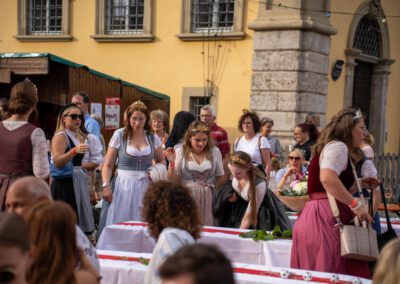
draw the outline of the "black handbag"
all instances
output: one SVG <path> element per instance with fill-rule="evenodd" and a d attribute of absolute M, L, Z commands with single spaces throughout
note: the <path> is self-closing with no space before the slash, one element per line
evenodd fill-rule
<path fill-rule="evenodd" d="M 380 185 L 380 189 L 383 202 L 385 210 L 386 219 L 387 223 L 387 231 L 377 236 L 379 250 L 381 251 L 386 244 L 392 240 L 398 237 L 396 233 L 392 227 L 387 208 L 386 198 L 385 200 L 383 185 L 381 183 Z"/>

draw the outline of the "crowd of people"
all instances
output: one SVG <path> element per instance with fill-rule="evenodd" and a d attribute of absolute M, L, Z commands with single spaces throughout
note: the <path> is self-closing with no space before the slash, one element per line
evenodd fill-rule
<path fill-rule="evenodd" d="M 308 199 L 294 227 L 291 267 L 296 268 L 354 275 L 368 278 L 372 275 L 367 262 L 350 260 L 340 256 L 340 243 L 337 222 L 348 225 L 353 218 L 371 222 L 375 218 L 375 229 L 380 233 L 378 209 L 380 194 L 372 194 L 373 216 L 368 213 L 367 205 L 360 202 L 355 189 L 355 177 L 359 178 L 367 196 L 377 190 L 379 183 L 374 165 L 371 135 L 367 133 L 362 112 L 349 108 L 338 112 L 325 127 L 321 128 L 319 114 L 310 114 L 305 122 L 294 125 L 295 144 L 287 156 L 287 165 L 280 169 L 284 154 L 278 138 L 270 134 L 275 122 L 269 117 L 260 118 L 255 112 L 245 110 L 238 121 L 238 129 L 243 135 L 234 139 L 232 154 L 226 130 L 216 124 L 216 114 L 212 106 L 206 105 L 201 109 L 199 122 L 191 112 L 181 111 L 176 114 L 170 132 L 168 115 L 162 110 L 150 111 L 142 101 L 134 101 L 124 112 L 124 127 L 115 130 L 106 148 L 101 132 L 101 126 L 89 113 L 90 98 L 84 91 L 74 94 L 70 103 L 61 108 L 49 150 L 43 131 L 29 122 L 29 118 L 35 114 L 38 97 L 36 86 L 27 79 L 13 86 L 8 104 L 1 109 L 0 138 L 0 210 L 9 212 L 0 214 L 0 255 L 13 252 L 18 260 L 10 271 L 0 271 L 0 279 L 26 279 L 30 283 L 99 283 L 99 264 L 92 243 L 94 231 L 99 236 L 106 225 L 133 220 L 148 222 L 150 235 L 158 240 L 145 277 L 145 283 L 167 283 L 178 277 L 189 277 L 192 283 L 223 283 L 234 283 L 231 265 L 217 249 L 195 244 L 203 225 L 248 229 L 272 230 L 277 224 L 282 230 L 291 229 L 284 202 L 280 201 L 279 192 L 299 176 L 308 176 Z M 94 219 L 91 192 L 92 188 L 101 193 L 101 212 L 98 222 Z M 333 196 L 339 208 L 340 220 L 334 219 L 328 199 L 329 195 Z M 210 266 L 213 262 L 220 264 L 222 279 L 208 273 L 214 271 Z M 351 171 L 352 162 L 358 167 L 357 177 Z M 385 278 L 378 264 L 376 277 Z"/>

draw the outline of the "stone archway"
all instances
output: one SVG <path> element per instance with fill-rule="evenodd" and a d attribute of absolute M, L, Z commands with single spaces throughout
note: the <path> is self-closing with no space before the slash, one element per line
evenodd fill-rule
<path fill-rule="evenodd" d="M 386 127 L 385 120 L 387 93 L 387 89 L 390 72 L 388 67 L 395 61 L 390 58 L 390 49 L 389 34 L 387 24 L 382 12 L 379 0 L 365 0 L 359 7 L 356 12 L 350 27 L 346 53 L 347 58 L 346 67 L 346 75 L 344 105 L 345 107 L 353 105 L 354 86 L 357 62 L 362 62 L 368 64 L 372 64 L 372 70 L 369 109 L 369 129 L 375 138 L 375 150 L 378 152 L 383 152 L 385 141 L 385 131 Z M 360 33 L 361 25 L 364 25 L 366 21 L 370 21 L 372 28 L 378 30 L 378 42 L 379 46 L 367 48 L 361 42 L 355 42 Z"/>

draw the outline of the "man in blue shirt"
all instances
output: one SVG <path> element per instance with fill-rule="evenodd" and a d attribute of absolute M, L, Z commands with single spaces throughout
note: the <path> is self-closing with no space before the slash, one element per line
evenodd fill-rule
<path fill-rule="evenodd" d="M 88 111 L 90 105 L 90 101 L 89 97 L 85 92 L 79 91 L 73 95 L 71 103 L 75 104 L 81 108 L 84 114 L 85 123 L 85 127 L 88 132 L 94 135 L 99 139 L 100 139 L 100 126 L 96 120 L 92 118 L 91 117 Z"/>

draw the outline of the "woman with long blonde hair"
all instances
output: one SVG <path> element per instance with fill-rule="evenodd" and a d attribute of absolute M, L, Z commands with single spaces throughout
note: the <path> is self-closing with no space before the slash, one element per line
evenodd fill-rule
<path fill-rule="evenodd" d="M 189 189 L 200 211 L 203 225 L 213 225 L 212 206 L 212 199 L 213 193 L 222 183 L 224 178 L 224 174 L 221 151 L 212 144 L 212 140 L 209 129 L 205 123 L 200 121 L 193 121 L 190 125 L 184 137 L 183 145 L 174 149 L 169 147 L 166 152 L 166 156 L 169 162 L 169 172 L 170 176 L 183 182 Z"/>
<path fill-rule="evenodd" d="M 51 163 L 58 168 L 63 168 L 72 160 L 73 170 L 71 175 L 60 177 L 52 174 L 51 192 L 54 199 L 66 202 L 76 211 L 78 218 L 78 223 L 83 232 L 91 234 L 94 230 L 94 223 L 89 194 L 89 187 L 86 173 L 81 166 L 84 164 L 99 164 L 103 161 L 101 153 L 102 149 L 100 142 L 94 134 L 88 134 L 84 126 L 84 118 L 82 110 L 76 104 L 67 104 L 59 112 L 55 134 L 52 140 L 51 146 L 52 150 Z"/>
<path fill-rule="evenodd" d="M 27 224 L 29 229 L 29 237 L 34 247 L 34 261 L 28 273 L 28 283 L 33 284 L 48 284 L 57 283 L 61 284 L 80 283 L 84 284 L 99 283 L 100 278 L 97 272 L 84 255 L 76 246 L 76 216 L 70 206 L 62 202 L 57 201 L 53 202 L 43 201 L 33 206 L 29 211 L 25 218 Z"/>
<path fill-rule="evenodd" d="M 218 226 L 225 227 L 230 227 L 246 229 L 258 229 L 271 230 L 278 224 L 282 230 L 290 229 L 290 223 L 285 213 L 285 209 L 273 193 L 267 187 L 263 174 L 258 168 L 253 165 L 251 157 L 245 152 L 239 151 L 230 156 L 228 166 L 233 178 L 225 183 L 219 190 L 214 203 L 214 215 L 218 221 Z"/>

